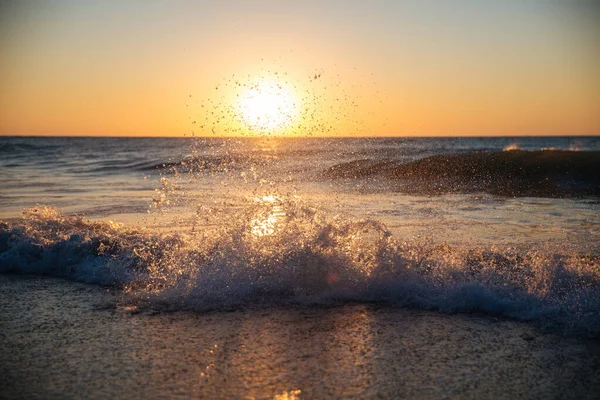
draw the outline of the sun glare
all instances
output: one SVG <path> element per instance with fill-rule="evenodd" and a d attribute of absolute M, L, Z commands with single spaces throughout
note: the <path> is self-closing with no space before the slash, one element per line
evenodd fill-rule
<path fill-rule="evenodd" d="M 270 133 L 281 132 L 288 128 L 294 123 L 298 116 L 298 102 L 294 95 L 293 91 L 284 84 L 280 82 L 263 80 L 249 85 L 239 94 L 238 109 L 238 115 L 241 121 L 246 126 L 252 131 L 256 133 Z"/>

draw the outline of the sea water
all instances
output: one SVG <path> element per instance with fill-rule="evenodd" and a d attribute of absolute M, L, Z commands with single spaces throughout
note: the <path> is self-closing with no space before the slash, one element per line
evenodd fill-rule
<path fill-rule="evenodd" d="M 448 311 L 480 311 L 526 319 L 546 319 L 594 333 L 600 330 L 599 247 L 600 242 L 599 191 L 600 139 L 594 138 L 384 138 L 380 139 L 272 138 L 221 139 L 217 138 L 13 138 L 1 138 L 2 187 L 1 270 L 49 274 L 122 287 L 128 301 L 143 306 L 164 305 L 202 310 L 237 307 L 258 303 L 377 301 Z"/>
<path fill-rule="evenodd" d="M 242 307 L 249 304 L 375 301 L 447 311 L 479 311 L 525 319 L 545 319 L 595 333 L 600 331 L 599 303 L 600 185 L 600 139 L 593 137 L 567 138 L 178 138 L 1 138 L 1 185 L 0 270 L 67 276 L 77 280 L 119 286 L 127 295 L 121 300 L 141 306 L 195 309 L 199 310 Z"/>
<path fill-rule="evenodd" d="M 81 287 L 54 280 L 20 280 L 14 275 L 3 276 L 4 331 L 35 336 L 40 322 L 50 318 L 44 313 L 23 314 L 22 307 L 33 311 L 52 299 L 54 313 L 72 325 L 91 318 L 108 319 L 113 341 L 130 340 L 125 332 L 135 315 L 168 315 L 179 310 L 196 315 L 215 332 L 226 332 L 230 323 L 253 326 L 252 340 L 263 340 L 256 335 L 265 321 L 276 331 L 306 330 L 306 341 L 313 329 L 303 318 L 331 319 L 336 314 L 343 325 L 377 338 L 379 325 L 356 327 L 362 317 L 401 321 L 381 328 L 384 336 L 405 330 L 411 320 L 420 321 L 417 336 L 435 331 L 470 333 L 479 322 L 464 322 L 465 314 L 507 319 L 538 329 L 583 338 L 600 335 L 600 139 L 596 137 L 526 138 L 45 138 L 0 137 L 0 272 L 66 278 L 111 291 L 108 297 L 94 293 L 95 300 L 76 300 Z M 267 392 L 241 386 L 203 385 L 196 394 L 272 396 L 282 393 L 345 394 L 325 385 L 312 392 L 306 386 L 313 377 L 306 377 L 302 384 L 285 386 L 281 380 Z M 365 355 L 367 363 L 388 373 L 400 360 L 390 356 L 401 343 L 384 342 L 383 365 L 376 354 Z M 116 310 L 119 315 L 81 315 L 80 305 L 59 305 L 62 298 Z M 535 337 L 535 332 L 506 323 L 506 343 L 500 344 L 494 357 L 512 347 L 509 337 Z M 29 350 L 21 350 L 12 359 L 16 383 L 34 371 L 23 364 Z M 436 398 L 421 374 L 408 395 Z M 142 337 L 159 335 L 165 317 L 159 317 L 139 332 Z M 66 385 L 75 397 L 94 387 L 89 382 L 80 389 L 70 383 L 56 389 L 55 397 L 63 397 Z M 392 390 L 377 391 L 366 380 L 354 394 L 367 397 Z M 188 327 L 171 334 L 194 340 L 188 316 L 177 323 Z M 354 349 L 352 332 L 336 327 L 334 335 Z M 50 354 L 48 347 L 33 347 L 31 360 Z M 498 328 L 486 322 L 485 340 L 491 340 Z M 140 340 L 131 342 L 137 354 L 149 351 Z M 76 334 L 95 336 L 96 322 Z M 566 350 L 537 355 L 559 359 Z M 421 320 L 418 312 L 433 312 L 438 317 Z M 334 369 L 327 371 L 329 382 L 338 382 Z M 340 358 L 349 363 L 354 353 L 341 353 Z M 449 372 L 437 378 L 447 382 L 454 380 Z M 419 343 L 408 333 L 401 342 Z M 295 323 L 281 323 L 291 311 Z M 47 335 L 67 334 L 64 327 Z M 70 363 L 60 352 L 58 364 Z M 145 366 L 132 361 L 141 375 Z M 467 354 L 453 345 L 457 357 Z M 526 353 L 535 358 L 535 349 L 529 346 Z M 507 363 L 520 371 L 528 366 Z M 187 369 L 180 361 L 170 360 L 179 368 Z M 230 372 L 213 375 L 226 380 Z M 91 370 L 86 363 L 74 370 Z M 173 393 L 163 386 L 157 393 Z M 175 346 L 173 336 L 163 339 Z M 587 360 L 585 370 L 596 361 Z M 47 383 L 35 387 L 43 392 Z M 121 355 L 110 361 L 119 364 Z"/>

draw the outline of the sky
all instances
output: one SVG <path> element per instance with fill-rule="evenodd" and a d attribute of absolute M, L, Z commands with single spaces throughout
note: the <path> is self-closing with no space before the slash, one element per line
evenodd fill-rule
<path fill-rule="evenodd" d="M 163 136 L 260 134 L 264 126 L 246 123 L 246 118 L 264 119 L 264 115 L 239 113 L 240 100 L 254 84 L 283 86 L 286 98 L 295 99 L 293 112 L 282 106 L 290 120 L 268 134 L 328 136 L 431 136 L 600 135 L 600 3 L 592 0 L 420 1 L 383 0 L 359 1 L 168 1 L 0 0 L 0 135 Z"/>

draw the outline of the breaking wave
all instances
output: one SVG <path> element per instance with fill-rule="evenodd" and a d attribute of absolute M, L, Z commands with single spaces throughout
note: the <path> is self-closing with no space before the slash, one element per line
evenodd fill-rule
<path fill-rule="evenodd" d="M 554 252 L 544 249 L 519 250 L 512 248 L 463 248 L 437 244 L 412 242 L 393 237 L 384 225 L 374 220 L 354 221 L 329 215 L 296 202 L 283 200 L 249 207 L 226 219 L 218 227 L 186 227 L 174 232 L 133 228 L 121 224 L 88 221 L 76 216 L 66 215 L 51 207 L 38 206 L 24 211 L 22 218 L 0 222 L 0 272 L 46 274 L 121 288 L 120 301 L 143 309 L 204 311 L 241 308 L 299 305 L 304 307 L 334 305 L 346 302 L 376 302 L 390 305 L 453 312 L 478 312 L 524 320 L 536 320 L 542 325 L 595 336 L 600 335 L 600 259 L 599 255 Z"/>
<path fill-rule="evenodd" d="M 565 197 L 592 196 L 600 196 L 600 152 L 596 151 L 545 150 L 529 151 L 513 149 L 509 151 L 489 151 L 434 155 L 414 161 L 403 163 L 391 160 L 378 160 L 364 159 L 338 164 L 327 169 L 321 174 L 324 179 L 367 179 L 382 178 L 395 182 L 397 190 L 406 192 L 436 194 L 459 192 L 484 192 L 504 196 Z"/>

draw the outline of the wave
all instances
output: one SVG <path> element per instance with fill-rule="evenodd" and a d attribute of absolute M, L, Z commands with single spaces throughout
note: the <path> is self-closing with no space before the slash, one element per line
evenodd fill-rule
<path fill-rule="evenodd" d="M 378 177 L 390 180 L 398 183 L 397 190 L 416 193 L 439 194 L 457 192 L 484 192 L 505 196 L 559 197 L 582 196 L 600 196 L 600 152 L 596 151 L 543 150 L 529 151 L 515 149 L 508 151 L 487 151 L 436 155 L 405 163 L 389 160 L 378 160 L 366 159 L 338 164 L 325 170 L 320 176 L 327 179 L 361 179 Z"/>
<path fill-rule="evenodd" d="M 157 170 L 166 170 L 180 173 L 185 172 L 199 172 L 203 171 L 212 172 L 226 172 L 232 170 L 237 170 L 252 167 L 264 166 L 274 156 L 264 155 L 255 156 L 243 155 L 229 154 L 218 156 L 206 156 L 189 158 L 181 160 L 158 163 L 154 163 L 140 166 L 139 169 L 144 171 Z"/>
<path fill-rule="evenodd" d="M 122 288 L 122 302 L 144 309 L 201 311 L 288 305 L 313 306 L 334 305 L 347 302 L 376 302 L 396 306 L 453 312 L 479 312 L 525 320 L 534 320 L 543 325 L 594 336 L 600 336 L 600 256 L 587 254 L 552 253 L 546 250 L 521 251 L 511 248 L 462 248 L 430 243 L 405 242 L 393 237 L 381 223 L 371 220 L 354 221 L 329 216 L 309 207 L 289 201 L 271 205 L 249 208 L 215 229 L 181 229 L 176 233 L 135 229 L 121 224 L 87 221 L 79 217 L 62 214 L 53 208 L 40 206 L 24 211 L 23 217 L 0 223 L 0 272 L 46 274 Z"/>

